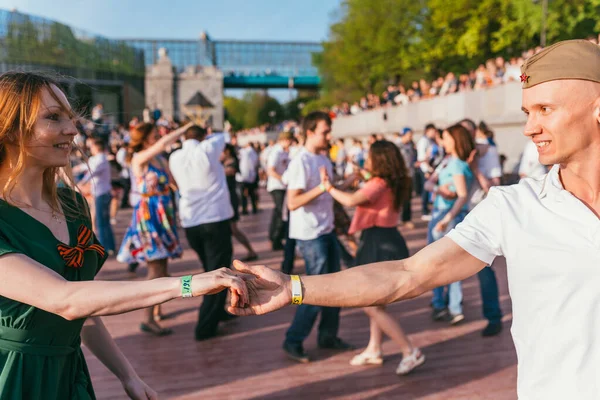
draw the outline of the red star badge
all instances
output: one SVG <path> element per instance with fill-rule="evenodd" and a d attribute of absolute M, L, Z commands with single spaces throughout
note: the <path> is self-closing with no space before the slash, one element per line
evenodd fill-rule
<path fill-rule="evenodd" d="M 529 76 L 524 73 L 520 76 L 521 83 L 522 82 L 527 82 L 529 78 Z"/>

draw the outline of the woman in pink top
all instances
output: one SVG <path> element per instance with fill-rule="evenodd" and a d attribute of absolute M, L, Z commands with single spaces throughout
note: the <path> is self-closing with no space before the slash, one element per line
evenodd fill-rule
<path fill-rule="evenodd" d="M 402 204 L 410 197 L 412 189 L 411 181 L 406 166 L 396 145 L 387 141 L 377 141 L 371 145 L 362 174 L 367 181 L 361 189 L 353 193 L 346 193 L 332 186 L 326 173 L 321 174 L 322 182 L 333 198 L 346 207 L 357 207 L 348 233 L 362 231 L 356 258 L 356 266 L 377 262 L 403 259 L 409 256 L 405 240 L 397 229 L 397 225 Z M 370 340 L 366 349 L 351 360 L 350 365 L 381 365 L 383 361 L 381 348 L 383 333 L 385 333 L 400 346 L 403 357 L 395 373 L 405 375 L 423 363 L 425 358 L 420 349 L 414 347 L 400 326 L 382 306 L 364 308 L 370 320 Z"/>

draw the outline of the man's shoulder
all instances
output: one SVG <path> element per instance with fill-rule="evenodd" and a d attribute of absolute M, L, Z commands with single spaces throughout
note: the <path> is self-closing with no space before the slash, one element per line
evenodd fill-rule
<path fill-rule="evenodd" d="M 309 159 L 311 155 L 310 151 L 309 153 L 304 147 L 298 150 L 297 150 L 295 154 L 294 153 L 293 161 L 297 163 L 301 163 Z"/>
<path fill-rule="evenodd" d="M 184 149 L 180 148 L 182 149 L 178 149 L 172 152 L 169 157 L 169 164 L 173 165 L 172 164 L 177 160 L 182 157 L 184 153 Z"/>
<path fill-rule="evenodd" d="M 497 206 L 516 206 L 520 207 L 532 205 L 532 203 L 538 202 L 544 183 L 544 178 L 535 179 L 531 178 L 527 178 L 516 184 L 503 186 L 495 186 L 490 189 L 488 197 L 494 200 Z"/>

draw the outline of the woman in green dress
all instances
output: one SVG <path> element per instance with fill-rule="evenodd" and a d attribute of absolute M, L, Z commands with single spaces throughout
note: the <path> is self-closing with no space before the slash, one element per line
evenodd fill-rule
<path fill-rule="evenodd" d="M 57 189 L 58 177 L 70 177 L 69 155 L 76 132 L 73 112 L 64 94 L 53 80 L 37 74 L 14 72 L 0 75 L 0 399 L 95 399 L 92 383 L 80 345 L 84 344 L 120 379 L 127 394 L 134 399 L 154 399 L 158 396 L 138 377 L 105 328 L 99 316 L 123 313 L 156 305 L 181 296 L 184 291 L 183 279 L 175 277 L 141 281 L 108 282 L 93 279 L 108 256 L 92 232 L 87 205 L 81 196 L 75 192 L 70 178 Z M 221 270 L 195 275 L 191 279 L 191 293 L 195 296 L 230 290 L 233 305 L 247 300 L 246 286 L 242 278 L 229 270 Z"/>

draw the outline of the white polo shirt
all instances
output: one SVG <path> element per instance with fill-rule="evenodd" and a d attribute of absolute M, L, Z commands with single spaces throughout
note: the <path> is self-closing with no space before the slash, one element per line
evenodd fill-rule
<path fill-rule="evenodd" d="M 290 238 L 301 240 L 311 240 L 333 231 L 334 227 L 333 199 L 329 193 L 324 193 L 309 203 L 290 212 L 289 235 Z M 303 148 L 293 159 L 292 159 L 286 172 L 284 181 L 287 181 L 288 186 L 288 190 L 301 189 L 306 192 L 321 184 L 320 173 L 320 167 L 325 166 L 328 172 L 329 178 L 333 180 L 333 170 L 331 162 L 324 156 L 314 154 Z"/>
<path fill-rule="evenodd" d="M 271 149 L 269 153 L 266 166 L 269 168 L 274 168 L 279 175 L 283 175 L 287 168 L 289 164 L 289 155 L 279 144 L 275 144 Z M 282 181 L 273 177 L 269 175 L 267 181 L 267 191 L 270 192 L 276 190 L 286 190 L 286 185 Z"/>
<path fill-rule="evenodd" d="M 539 162 L 539 155 L 537 147 L 533 141 L 528 141 L 524 148 L 519 167 L 519 174 L 524 175 L 526 177 L 537 178 L 541 177 L 545 175 L 547 171 L 546 167 Z"/>
<path fill-rule="evenodd" d="M 172 174 L 178 186 L 181 197 L 179 203 L 179 216 L 181 220 L 182 227 L 187 228 L 209 223 L 224 221 L 233 217 L 233 213 L 224 169 L 219 158 L 225 146 L 225 139 L 223 134 L 212 135 L 201 142 L 193 139 L 185 140 L 181 149 L 174 152 L 169 159 L 169 166 Z"/>
<path fill-rule="evenodd" d="M 89 171 L 85 171 L 87 172 L 80 182 L 82 184 L 91 181 L 91 192 L 94 197 L 98 197 L 110 193 L 112 189 L 110 165 L 105 153 L 101 153 L 90 157 L 88 160 Z"/>
<path fill-rule="evenodd" d="M 600 220 L 579 200 L 563 188 L 558 176 L 559 166 L 554 166 L 548 174 L 539 179 L 525 178 L 520 184 L 504 187 L 493 187 L 486 198 L 453 230 L 446 235 L 475 257 L 490 265 L 496 256 L 505 255 L 507 262 L 508 280 L 513 309 L 512 334 L 518 357 L 518 372 L 517 391 L 520 400 L 562 400 L 569 399 L 588 400 L 600 398 Z"/>
<path fill-rule="evenodd" d="M 257 169 L 259 164 L 259 160 L 258 156 L 254 150 L 251 146 L 247 146 L 239 150 L 239 173 L 235 175 L 237 182 L 246 183 L 251 183 L 255 182 L 257 174 Z"/>
<path fill-rule="evenodd" d="M 502 178 L 502 170 L 497 147 L 488 144 L 487 139 L 475 139 L 476 144 L 484 144 L 488 145 L 487 150 L 484 155 L 478 158 L 478 169 L 487 179 Z M 486 194 L 480 185 L 477 179 L 475 179 L 469 191 L 469 198 L 468 205 L 469 209 L 473 209 L 480 202 L 485 198 Z"/>

